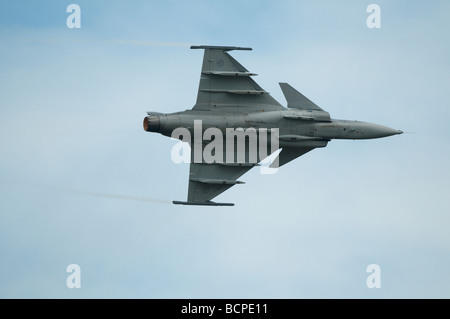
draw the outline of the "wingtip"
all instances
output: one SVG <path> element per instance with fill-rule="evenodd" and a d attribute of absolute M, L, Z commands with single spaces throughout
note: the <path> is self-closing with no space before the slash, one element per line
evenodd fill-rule
<path fill-rule="evenodd" d="M 193 49 L 211 49 L 227 51 L 236 50 L 253 50 L 252 48 L 246 47 L 228 46 L 221 46 L 203 45 L 191 45 L 190 48 Z"/>
<path fill-rule="evenodd" d="M 233 206 L 236 204 L 232 203 L 220 203 L 209 201 L 202 202 L 184 201 L 172 201 L 173 204 L 178 205 L 200 206 Z"/>

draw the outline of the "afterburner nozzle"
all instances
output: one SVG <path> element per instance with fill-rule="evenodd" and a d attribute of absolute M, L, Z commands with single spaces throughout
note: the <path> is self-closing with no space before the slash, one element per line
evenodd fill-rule
<path fill-rule="evenodd" d="M 159 132 L 160 130 L 160 119 L 158 115 L 150 115 L 146 117 L 145 116 L 143 123 L 143 127 L 145 131 L 150 132 Z"/>

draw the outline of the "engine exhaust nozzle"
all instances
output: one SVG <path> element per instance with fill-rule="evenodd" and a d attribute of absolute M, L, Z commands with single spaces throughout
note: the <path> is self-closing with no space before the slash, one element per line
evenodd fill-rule
<path fill-rule="evenodd" d="M 146 117 L 145 116 L 143 123 L 143 127 L 145 131 L 150 132 L 159 132 L 161 124 L 160 119 L 158 115 L 150 115 Z"/>

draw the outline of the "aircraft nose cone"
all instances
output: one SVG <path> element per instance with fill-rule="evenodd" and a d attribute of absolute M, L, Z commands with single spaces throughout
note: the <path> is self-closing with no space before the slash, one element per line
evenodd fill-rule
<path fill-rule="evenodd" d="M 380 138 L 404 133 L 400 130 L 394 129 L 389 127 L 373 123 L 362 123 L 364 124 L 360 124 L 365 128 L 364 132 L 366 133 L 364 138 Z"/>
<path fill-rule="evenodd" d="M 398 135 L 403 134 L 403 131 L 394 129 L 390 129 L 388 137 L 389 136 L 394 135 Z"/>
<path fill-rule="evenodd" d="M 376 125 L 378 126 L 375 129 L 376 133 L 374 134 L 378 134 L 381 137 L 385 137 L 395 135 L 404 133 L 402 131 L 398 130 L 388 127 L 380 125 Z"/>

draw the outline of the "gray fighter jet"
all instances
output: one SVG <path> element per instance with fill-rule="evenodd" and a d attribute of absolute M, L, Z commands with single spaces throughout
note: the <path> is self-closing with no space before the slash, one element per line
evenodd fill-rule
<path fill-rule="evenodd" d="M 232 57 L 228 52 L 234 50 L 253 50 L 249 48 L 223 46 L 191 46 L 191 49 L 205 49 L 204 54 L 199 87 L 196 103 L 192 109 L 181 112 L 166 114 L 148 111 L 143 124 L 145 131 L 160 133 L 189 143 L 191 148 L 189 181 L 187 201 L 173 201 L 174 204 L 193 205 L 232 206 L 232 203 L 216 203 L 211 200 L 234 185 L 243 183 L 237 179 L 272 153 L 281 148 L 277 158 L 273 162 L 271 167 L 280 167 L 300 156 L 316 148 L 323 147 L 332 139 L 371 139 L 385 137 L 402 133 L 402 131 L 376 124 L 358 121 L 338 120 L 330 118 L 330 114 L 318 106 L 288 84 L 279 83 L 287 102 L 287 108 L 276 101 L 251 78 L 256 75 L 250 72 Z"/>

